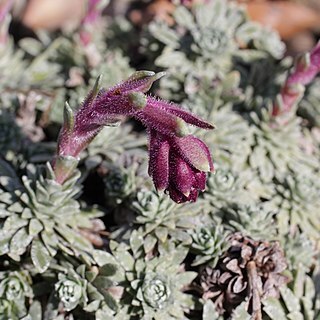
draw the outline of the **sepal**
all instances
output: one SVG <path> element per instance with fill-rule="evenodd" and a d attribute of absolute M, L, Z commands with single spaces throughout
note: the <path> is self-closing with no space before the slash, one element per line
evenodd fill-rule
<path fill-rule="evenodd" d="M 79 159 L 75 158 L 71 156 L 56 156 L 54 164 L 54 169 L 56 180 L 58 183 L 63 184 L 63 182 L 67 180 L 72 174 L 78 165 Z"/>

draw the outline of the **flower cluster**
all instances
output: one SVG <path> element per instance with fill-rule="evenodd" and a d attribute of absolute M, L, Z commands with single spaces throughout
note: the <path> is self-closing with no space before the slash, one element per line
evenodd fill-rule
<path fill-rule="evenodd" d="M 74 115 L 70 107 L 66 104 L 64 125 L 60 133 L 57 152 L 57 158 L 63 158 L 70 157 L 77 158 L 80 153 L 99 132 L 106 125 L 120 121 L 125 116 L 130 116 L 140 121 L 147 128 L 150 144 L 149 150 L 150 154 L 149 173 L 152 178 L 157 189 L 166 191 L 174 201 L 178 203 L 197 200 L 198 192 L 205 190 L 206 180 L 206 172 L 213 171 L 213 162 L 209 151 L 204 142 L 188 133 L 186 123 L 205 129 L 213 129 L 213 126 L 192 114 L 169 102 L 145 95 L 150 88 L 153 82 L 161 77 L 164 73 L 156 73 L 145 71 L 138 71 L 127 80 L 108 90 L 99 90 L 98 81 L 78 112 Z M 61 183 L 68 177 L 68 172 L 56 163 L 55 170 L 57 181 Z"/>

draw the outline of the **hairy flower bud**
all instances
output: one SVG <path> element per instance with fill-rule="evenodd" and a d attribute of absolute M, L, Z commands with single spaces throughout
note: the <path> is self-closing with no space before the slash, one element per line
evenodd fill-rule
<path fill-rule="evenodd" d="M 157 189 L 167 191 L 175 202 L 196 201 L 199 191 L 205 190 L 206 178 L 206 172 L 213 171 L 213 164 L 210 153 L 204 142 L 197 138 L 188 134 L 187 123 L 204 129 L 211 129 L 215 127 L 190 113 L 171 103 L 145 95 L 145 92 L 149 90 L 153 82 L 165 74 L 146 71 L 138 71 L 125 81 L 107 90 L 99 90 L 99 79 L 78 112 L 74 114 L 67 103 L 65 107 L 64 123 L 59 136 L 55 167 L 56 180 L 62 184 L 72 172 L 71 162 L 67 159 L 76 159 L 82 151 L 100 131 L 104 126 L 118 121 L 124 116 L 130 116 L 140 121 L 147 127 L 150 137 L 150 152 L 149 173 L 152 177 Z"/>

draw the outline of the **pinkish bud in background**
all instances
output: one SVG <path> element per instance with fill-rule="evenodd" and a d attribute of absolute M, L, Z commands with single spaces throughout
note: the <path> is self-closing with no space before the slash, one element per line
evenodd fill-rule
<path fill-rule="evenodd" d="M 6 45 L 9 36 L 8 33 L 9 26 L 11 19 L 10 11 L 13 5 L 14 1 L 15 0 L 5 0 L 7 1 L 0 2 L 0 47 Z"/>
<path fill-rule="evenodd" d="M 298 103 L 304 94 L 305 86 L 311 83 L 320 71 L 320 43 L 318 43 L 311 52 L 304 55 L 298 59 L 296 63 L 293 71 L 288 77 L 274 105 L 273 112 L 273 116 L 288 112 Z"/>

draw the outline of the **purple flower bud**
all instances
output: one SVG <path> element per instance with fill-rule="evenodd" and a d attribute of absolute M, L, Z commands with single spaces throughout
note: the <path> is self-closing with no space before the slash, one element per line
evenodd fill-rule
<path fill-rule="evenodd" d="M 179 157 L 174 153 L 173 152 L 170 158 L 171 163 L 171 167 L 175 169 L 176 170 L 172 170 L 171 175 L 172 184 L 175 188 L 177 190 L 181 193 L 186 197 L 189 197 L 194 185 L 196 181 L 194 174 L 193 168 L 180 157 Z"/>
<path fill-rule="evenodd" d="M 298 59 L 295 65 L 294 71 L 289 75 L 284 85 L 281 90 L 280 95 L 274 105 L 273 112 L 272 111 L 273 116 L 290 111 L 299 101 L 303 95 L 304 91 L 306 85 L 310 84 L 320 71 L 320 41 L 313 49 L 311 52 L 304 55 Z"/>
<path fill-rule="evenodd" d="M 212 125 L 200 119 L 191 113 L 181 109 L 177 105 L 145 95 L 154 81 L 161 77 L 163 73 L 157 74 L 146 71 L 136 72 L 127 80 L 108 90 L 99 90 L 99 79 L 79 110 L 75 114 L 66 103 L 64 117 L 64 123 L 59 136 L 55 167 L 55 174 L 59 183 L 63 183 L 70 175 L 72 167 L 70 163 L 70 157 L 77 158 L 80 152 L 85 148 L 104 126 L 119 120 L 125 116 L 131 116 L 141 121 L 147 128 L 149 136 L 149 174 L 153 179 L 156 189 L 168 192 L 171 198 L 178 203 L 189 201 L 196 201 L 199 191 L 205 190 L 206 180 L 206 172 L 214 170 L 212 159 L 208 148 L 203 141 L 191 135 L 188 135 L 187 124 L 193 125 L 206 129 L 213 129 Z"/>
<path fill-rule="evenodd" d="M 101 19 L 103 11 L 109 2 L 108 0 L 87 0 L 87 9 L 85 15 L 82 20 L 81 23 L 80 36 L 81 44 L 86 47 L 87 46 L 91 43 L 93 34 L 96 27 L 95 24 Z"/>
<path fill-rule="evenodd" d="M 15 0 L 4 0 L 4 1 L 0 3 L 0 24 L 4 21 L 6 17 L 9 13 L 13 5 L 14 1 Z"/>
<path fill-rule="evenodd" d="M 153 82 L 163 75 L 163 73 L 157 74 L 147 71 L 140 71 L 135 73 L 127 80 L 108 90 L 99 90 L 100 76 L 97 80 L 94 87 L 85 100 L 78 112 L 74 114 L 70 107 L 66 105 L 64 119 L 64 124 L 59 136 L 58 147 L 58 155 L 67 156 L 78 157 L 79 153 L 84 149 L 101 130 L 105 126 L 111 123 L 121 120 L 123 116 L 127 116 L 134 115 L 147 105 L 147 98 L 143 93 L 149 89 Z"/>
<path fill-rule="evenodd" d="M 188 201 L 196 201 L 199 191 L 205 190 L 206 178 L 206 172 L 213 171 L 213 163 L 207 146 L 200 140 L 190 135 L 182 138 L 176 137 L 166 136 L 151 129 L 150 134 L 150 146 L 149 173 L 153 179 L 155 186 L 158 190 L 165 190 L 175 202 L 180 203 Z M 200 161 L 194 158 L 196 154 L 200 157 Z M 182 144 L 185 146 L 181 148 Z"/>
<path fill-rule="evenodd" d="M 214 170 L 212 161 L 210 153 L 207 146 L 199 139 L 195 137 L 191 136 L 188 136 L 180 138 L 175 138 L 174 141 L 176 150 L 180 153 L 181 157 L 183 158 L 195 168 L 200 171 L 204 171 L 206 172 Z"/>
<path fill-rule="evenodd" d="M 150 145 L 149 149 L 150 153 L 149 160 L 149 175 L 152 176 L 155 186 L 158 191 L 162 191 L 168 187 L 169 181 L 169 158 L 170 146 L 169 142 L 161 138 L 155 131 L 151 131 L 150 136 L 149 145 Z"/>
<path fill-rule="evenodd" d="M 318 43 L 312 50 L 310 53 L 303 56 L 297 61 L 294 72 L 290 74 L 286 82 L 288 86 L 299 84 L 306 85 L 310 83 L 316 76 L 320 70 L 320 43 Z"/>
<path fill-rule="evenodd" d="M 99 16 L 101 16 L 102 12 L 107 5 L 109 1 L 101 0 L 88 0 L 88 5 L 87 9 L 86 14 L 82 21 L 82 24 L 89 24 L 94 23 Z"/>

